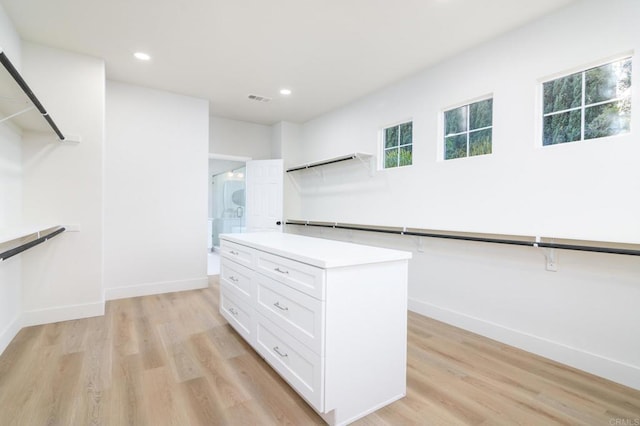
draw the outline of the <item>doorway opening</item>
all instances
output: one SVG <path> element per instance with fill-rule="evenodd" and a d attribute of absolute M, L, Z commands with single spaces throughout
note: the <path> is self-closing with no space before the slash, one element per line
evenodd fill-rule
<path fill-rule="evenodd" d="M 282 232 L 283 214 L 283 159 L 257 160 L 224 156 L 223 159 L 210 154 L 209 217 L 209 256 L 208 275 L 220 275 L 220 259 L 219 255 L 220 235 L 227 233 L 258 232 Z"/>
<path fill-rule="evenodd" d="M 208 211 L 208 275 L 218 275 L 220 270 L 219 243 L 219 235 L 225 233 L 240 233 L 245 231 L 246 217 L 246 199 L 245 192 L 246 162 L 251 158 L 225 156 L 210 154 L 209 159 Z"/>

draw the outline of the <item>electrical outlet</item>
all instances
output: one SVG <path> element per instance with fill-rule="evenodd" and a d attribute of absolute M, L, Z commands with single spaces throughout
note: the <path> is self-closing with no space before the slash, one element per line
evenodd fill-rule
<path fill-rule="evenodd" d="M 546 271 L 557 272 L 557 253 L 555 249 L 551 248 L 547 248 L 546 250 L 545 248 L 546 270 L 548 270 Z"/>
<path fill-rule="evenodd" d="M 556 262 L 551 259 L 547 258 L 546 266 L 546 270 L 548 271 L 557 272 L 557 266 Z"/>

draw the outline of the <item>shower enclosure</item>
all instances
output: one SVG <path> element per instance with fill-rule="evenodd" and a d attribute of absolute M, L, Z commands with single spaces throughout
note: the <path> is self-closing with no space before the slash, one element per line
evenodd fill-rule
<path fill-rule="evenodd" d="M 245 167 L 241 167 L 229 171 L 217 174 L 212 177 L 209 211 L 211 238 L 211 245 L 213 249 L 219 247 L 219 235 L 223 233 L 239 233 L 244 232 L 245 226 Z"/>

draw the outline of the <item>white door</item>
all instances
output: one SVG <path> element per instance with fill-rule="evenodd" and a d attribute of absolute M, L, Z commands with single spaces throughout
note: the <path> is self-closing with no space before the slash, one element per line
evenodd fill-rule
<path fill-rule="evenodd" d="M 261 160 L 247 161 L 246 166 L 246 224 L 247 232 L 270 231 L 281 231 L 283 217 L 283 159 Z"/>

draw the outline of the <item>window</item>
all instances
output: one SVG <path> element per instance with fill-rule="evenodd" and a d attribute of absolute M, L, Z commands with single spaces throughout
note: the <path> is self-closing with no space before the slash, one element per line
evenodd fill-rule
<path fill-rule="evenodd" d="M 405 166 L 412 164 L 412 122 L 408 122 L 391 127 L 385 128 L 383 132 L 384 139 L 383 166 L 385 169 L 389 168 Z"/>
<path fill-rule="evenodd" d="M 492 153 L 492 109 L 493 99 L 490 98 L 453 109 L 444 112 L 444 160 L 487 154 Z"/>
<path fill-rule="evenodd" d="M 631 58 L 626 58 L 621 60 L 569 75 L 543 83 L 543 146 L 616 135 L 629 132 L 631 115 Z"/>

